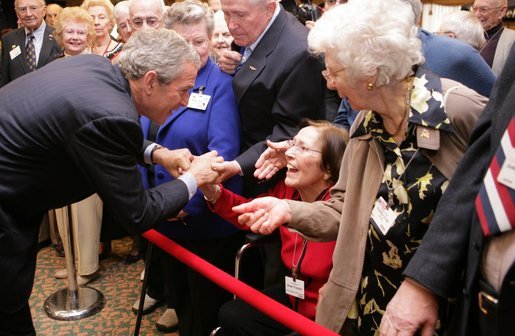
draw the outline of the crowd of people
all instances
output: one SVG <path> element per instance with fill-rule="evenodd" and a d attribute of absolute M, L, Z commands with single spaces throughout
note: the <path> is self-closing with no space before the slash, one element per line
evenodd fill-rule
<path fill-rule="evenodd" d="M 45 216 L 52 229 L 51 239 L 56 251 L 69 241 L 64 226 L 72 228 L 78 285 L 84 286 L 101 276 L 100 260 L 109 253 L 111 239 L 131 234 L 134 245 L 125 262 L 136 262 L 148 246 L 138 235 L 152 227 L 227 273 L 234 273 L 234 256 L 248 231 L 275 238 L 260 246 L 250 277 L 262 277 L 264 294 L 341 335 L 510 335 L 515 327 L 515 108 L 513 102 L 515 75 L 515 32 L 502 24 L 508 7 L 506 0 L 475 0 L 470 8 L 444 16 L 436 34 L 419 27 L 423 7 L 421 0 L 375 0 L 323 1 L 320 7 L 275 0 L 184 0 L 168 6 L 161 0 L 84 0 L 80 6 L 63 7 L 40 0 L 14 0 L 19 26 L 2 36 L 0 84 L 0 270 L 0 335 L 35 335 L 28 301 L 33 283 L 40 225 Z M 159 249 L 147 261 L 149 285 L 144 297 L 126 308 L 146 315 L 162 304 L 167 307 L 155 326 L 165 332 L 178 330 L 181 335 L 203 336 L 220 326 L 217 335 L 291 335 L 293 331 L 213 283 Z M 67 269 L 57 269 L 54 277 L 68 279 Z"/>

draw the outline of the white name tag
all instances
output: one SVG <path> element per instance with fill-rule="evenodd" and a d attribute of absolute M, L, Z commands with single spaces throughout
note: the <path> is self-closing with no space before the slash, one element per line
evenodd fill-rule
<path fill-rule="evenodd" d="M 498 182 L 512 189 L 515 189 L 515 157 L 514 153 L 515 151 L 510 152 L 512 153 L 507 154 L 507 155 L 499 173 L 498 178 Z"/>
<path fill-rule="evenodd" d="M 389 207 L 386 201 L 381 197 L 376 201 L 376 202 L 372 211 L 371 218 L 381 231 L 384 236 L 393 225 L 397 216 L 395 212 L 391 209 Z"/>
<path fill-rule="evenodd" d="M 286 294 L 296 297 L 300 299 L 304 299 L 305 298 L 304 291 L 304 281 L 298 279 L 294 280 L 292 277 L 286 276 L 285 277 L 285 290 Z"/>
<path fill-rule="evenodd" d="M 205 95 L 198 93 L 191 93 L 189 99 L 187 108 L 191 108 L 205 111 L 207 107 L 211 97 L 209 95 Z"/>
<path fill-rule="evenodd" d="M 21 50 L 19 46 L 16 46 L 15 48 L 11 50 L 9 54 L 10 54 L 11 61 L 12 60 L 13 60 L 18 56 L 21 54 Z"/>

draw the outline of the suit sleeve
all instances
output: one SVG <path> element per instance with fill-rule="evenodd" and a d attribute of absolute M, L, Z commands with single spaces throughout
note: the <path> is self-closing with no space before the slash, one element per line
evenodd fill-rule
<path fill-rule="evenodd" d="M 305 118 L 314 119 L 323 119 L 324 115 L 325 89 L 325 83 L 321 75 L 321 64 L 318 59 L 312 57 L 306 52 L 301 52 L 298 57 L 292 59 L 291 61 L 294 66 L 288 68 L 280 76 L 285 76 L 285 80 L 278 80 L 276 84 L 277 96 L 273 105 L 271 113 L 275 123 L 271 134 L 261 141 L 255 144 L 237 158 L 237 160 L 241 167 L 245 175 L 252 175 L 255 169 L 254 165 L 261 154 L 266 148 L 266 139 L 276 142 L 291 138 L 297 133 L 300 121 Z"/>
<path fill-rule="evenodd" d="M 83 172 L 89 183 L 99 195 L 105 204 L 112 212 L 114 218 L 132 232 L 142 232 L 148 230 L 156 223 L 168 218 L 176 216 L 188 200 L 188 190 L 183 181 L 176 180 L 145 191 L 141 181 L 141 177 L 137 167 L 137 159 L 140 153 L 143 140 L 141 129 L 138 123 L 132 120 L 116 117 L 110 117 L 95 120 L 85 125 L 75 133 L 68 145 L 68 151 L 75 163 Z"/>

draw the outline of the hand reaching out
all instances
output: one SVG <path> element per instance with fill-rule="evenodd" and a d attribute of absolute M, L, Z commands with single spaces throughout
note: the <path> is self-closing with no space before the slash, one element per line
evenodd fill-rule
<path fill-rule="evenodd" d="M 253 201 L 236 206 L 231 209 L 237 213 L 241 214 L 238 218 L 239 224 L 248 226 L 253 232 L 263 234 L 270 234 L 280 226 L 290 222 L 291 218 L 290 208 L 287 202 L 273 197 L 261 197 L 253 200 Z"/>
<path fill-rule="evenodd" d="M 408 336 L 415 335 L 418 330 L 421 330 L 420 336 L 433 336 L 438 318 L 438 304 L 435 296 L 413 280 L 406 278 L 390 301 L 382 318 L 379 331 L 379 336 Z"/>
<path fill-rule="evenodd" d="M 187 171 L 194 176 L 199 187 L 205 184 L 213 184 L 218 179 L 219 173 L 211 169 L 213 163 L 223 163 L 223 158 L 218 156 L 217 152 L 213 150 L 200 156 L 195 157 L 191 164 L 190 169 Z"/>
<path fill-rule="evenodd" d="M 152 157 L 154 162 L 164 167 L 170 174 L 176 178 L 180 176 L 183 172 L 189 169 L 194 157 L 187 148 L 182 149 L 170 150 L 164 147 L 162 147 L 155 150 Z"/>
<path fill-rule="evenodd" d="M 218 61 L 218 64 L 221 70 L 226 73 L 230 74 L 234 74 L 238 65 L 240 64 L 242 57 L 242 55 L 236 51 L 228 50 L 223 50 Z"/>
<path fill-rule="evenodd" d="M 234 161 L 214 162 L 211 167 L 213 170 L 219 174 L 219 176 L 216 182 L 217 183 L 221 183 L 230 178 L 240 173 L 240 167 L 239 165 L 236 161 L 232 160 Z"/>
<path fill-rule="evenodd" d="M 260 155 L 255 165 L 256 169 L 254 175 L 257 179 L 261 180 L 265 179 L 267 180 L 274 176 L 279 170 L 285 167 L 287 163 L 286 161 L 285 152 L 291 147 L 288 145 L 288 141 L 276 142 L 267 141 L 268 148 Z"/>

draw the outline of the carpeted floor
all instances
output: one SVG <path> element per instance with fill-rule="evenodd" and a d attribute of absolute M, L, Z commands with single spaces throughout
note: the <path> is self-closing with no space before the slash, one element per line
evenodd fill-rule
<path fill-rule="evenodd" d="M 60 336 L 65 335 L 83 336 L 96 335 L 133 335 L 136 317 L 131 310 L 132 305 L 139 296 L 141 285 L 139 278 L 144 265 L 141 260 L 131 265 L 124 264 L 123 259 L 130 249 L 130 239 L 114 240 L 112 255 L 101 262 L 102 273 L 100 277 L 88 285 L 101 291 L 106 299 L 106 304 L 102 311 L 93 316 L 77 321 L 59 321 L 49 318 L 44 311 L 43 306 L 47 297 L 56 291 L 66 286 L 66 281 L 54 278 L 54 271 L 64 267 L 65 263 L 64 258 L 60 258 L 51 247 L 42 248 L 39 253 L 35 281 L 30 302 L 35 329 L 38 335 Z M 155 328 L 154 324 L 164 311 L 165 307 L 161 307 L 143 318 L 140 335 L 165 335 Z M 169 333 L 168 335 L 177 336 L 179 333 Z"/>

